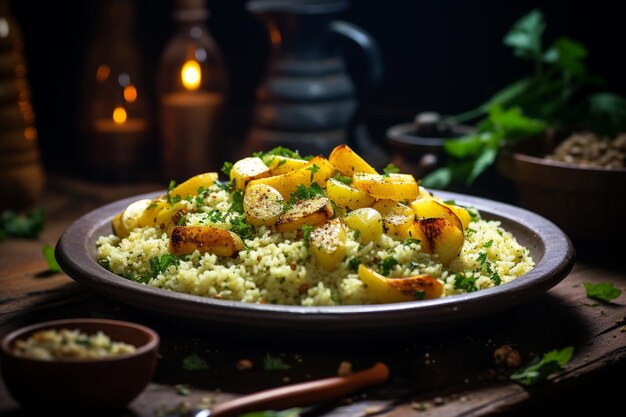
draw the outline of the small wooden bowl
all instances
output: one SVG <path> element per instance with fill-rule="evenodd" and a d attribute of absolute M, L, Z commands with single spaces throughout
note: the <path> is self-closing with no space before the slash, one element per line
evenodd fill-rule
<path fill-rule="evenodd" d="M 543 216 L 556 224 L 578 245 L 624 241 L 623 237 L 626 233 L 626 223 L 622 220 L 626 211 L 626 169 L 594 168 L 554 161 L 543 158 L 554 144 L 554 138 L 541 137 L 536 140 L 532 139 L 514 148 L 502 151 L 497 164 L 499 172 L 514 183 L 520 205 Z"/>
<path fill-rule="evenodd" d="M 156 367 L 159 337 L 156 332 L 142 325 L 123 321 L 85 318 L 50 321 L 31 325 L 12 332 L 5 336 L 0 345 L 1 368 L 5 383 L 12 396 L 25 408 L 56 410 L 81 410 L 88 413 L 94 410 L 101 411 L 122 409 L 143 391 L 152 378 Z M 94 334 L 101 331 L 110 337 L 112 341 L 133 344 L 137 348 L 133 353 L 99 359 L 43 360 L 27 358 L 15 355 L 13 349 L 16 341 L 26 339 L 37 331 L 47 329 L 76 329 L 88 334 Z"/>

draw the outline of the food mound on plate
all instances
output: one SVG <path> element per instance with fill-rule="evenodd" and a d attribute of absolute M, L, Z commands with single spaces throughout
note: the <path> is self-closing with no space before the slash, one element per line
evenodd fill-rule
<path fill-rule="evenodd" d="M 164 195 L 134 202 L 112 219 L 113 233 L 97 240 L 99 263 L 116 274 L 146 285 L 174 291 L 219 299 L 247 302 L 312 306 L 388 303 L 431 299 L 479 290 L 507 283 L 532 269 L 535 265 L 530 255 L 499 222 L 482 219 L 478 210 L 445 201 L 421 187 L 413 176 L 401 173 L 391 165 L 380 173 L 345 144 L 335 148 L 329 156 L 302 157 L 299 153 L 281 147 L 225 164 L 222 170 L 230 180 L 221 182 L 216 171 L 197 175 L 178 185 L 172 181 Z"/>

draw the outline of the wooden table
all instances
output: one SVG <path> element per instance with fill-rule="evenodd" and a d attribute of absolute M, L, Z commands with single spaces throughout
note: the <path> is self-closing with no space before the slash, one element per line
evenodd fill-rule
<path fill-rule="evenodd" d="M 355 371 L 365 368 L 378 361 L 388 363 L 392 376 L 386 384 L 338 401 L 306 409 L 306 414 L 331 416 L 481 416 L 499 413 L 520 416 L 538 412 L 562 415 L 623 415 L 620 384 L 626 365 L 626 294 L 609 304 L 598 305 L 586 297 L 582 282 L 612 282 L 620 289 L 626 288 L 626 277 L 619 255 L 599 256 L 587 248 L 579 249 L 574 272 L 548 293 L 520 306 L 484 319 L 481 323 L 461 326 L 434 334 L 421 334 L 413 329 L 397 340 L 385 341 L 372 334 L 371 342 L 337 345 L 331 340 L 320 340 L 320 344 L 278 344 L 268 340 L 246 341 L 207 332 L 196 332 L 173 325 L 134 308 L 103 297 L 81 286 L 64 274 L 49 274 L 40 250 L 45 243 L 54 244 L 69 224 L 90 210 L 120 198 L 163 188 L 161 183 L 118 186 L 93 184 L 74 179 L 49 178 L 48 192 L 42 203 L 48 212 L 44 232 L 38 240 L 10 239 L 0 243 L 0 336 L 22 325 L 50 319 L 88 316 L 129 320 L 148 325 L 159 332 L 162 342 L 157 370 L 153 381 L 123 414 L 151 417 L 223 401 L 243 394 L 286 384 L 335 375 L 342 362 L 349 361 Z M 502 345 L 509 345 L 518 350 L 524 363 L 549 350 L 574 346 L 574 357 L 564 370 L 538 385 L 524 387 L 508 379 L 512 369 L 494 363 L 494 351 Z M 0 380 L 0 415 L 23 415 Z M 270 370 L 264 368 L 263 361 L 269 355 L 282 360 L 290 369 Z M 185 369 L 182 362 L 194 354 L 207 364 L 196 369 Z M 238 364 L 243 358 L 252 362 L 252 369 L 239 369 Z M 601 248 L 602 240 L 600 235 L 597 244 Z"/>

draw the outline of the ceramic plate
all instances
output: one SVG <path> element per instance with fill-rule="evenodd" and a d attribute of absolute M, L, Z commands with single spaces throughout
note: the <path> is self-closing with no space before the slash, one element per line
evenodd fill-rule
<path fill-rule="evenodd" d="M 541 216 L 517 207 L 480 198 L 435 190 L 436 194 L 445 200 L 452 199 L 459 205 L 477 208 L 485 219 L 501 221 L 503 227 L 514 235 L 521 244 L 529 248 L 536 265 L 532 271 L 513 281 L 493 288 L 438 299 L 390 304 L 310 307 L 243 303 L 185 294 L 152 287 L 127 280 L 110 272 L 98 264 L 96 242 L 99 236 L 112 234 L 111 219 L 132 202 L 142 198 L 153 198 L 165 192 L 158 192 L 135 196 L 106 205 L 86 214 L 71 225 L 61 237 L 56 248 L 57 259 L 63 270 L 76 281 L 106 296 L 128 304 L 192 326 L 197 329 L 224 330 L 233 333 L 274 335 L 278 337 L 287 333 L 292 337 L 318 337 L 331 334 L 335 337 L 393 331 L 403 328 L 418 326 L 422 331 L 442 328 L 448 325 L 499 312 L 545 292 L 563 279 L 574 265 L 574 251 L 569 238 L 555 225 Z"/>

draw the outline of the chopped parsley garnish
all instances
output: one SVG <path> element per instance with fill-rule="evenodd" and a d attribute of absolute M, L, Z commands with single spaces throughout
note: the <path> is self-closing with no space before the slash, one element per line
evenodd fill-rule
<path fill-rule="evenodd" d="M 394 173 L 399 173 L 400 171 L 400 169 L 398 167 L 391 163 L 390 163 L 383 169 L 384 175 L 389 176 L 389 174 Z"/>
<path fill-rule="evenodd" d="M 284 363 L 282 359 L 278 357 L 274 357 L 268 354 L 267 353 L 263 360 L 263 366 L 265 370 L 286 370 L 291 368 L 291 365 Z"/>
<path fill-rule="evenodd" d="M 173 205 L 181 201 L 181 196 L 179 195 L 171 196 L 171 191 L 175 188 L 176 184 L 175 180 L 170 180 L 170 181 L 166 195 L 166 199 L 169 204 Z"/>
<path fill-rule="evenodd" d="M 230 231 L 237 234 L 243 239 L 249 239 L 254 237 L 255 232 L 255 228 L 246 221 L 245 215 L 242 214 L 230 219 L 231 226 Z"/>
<path fill-rule="evenodd" d="M 464 290 L 467 292 L 473 292 L 478 290 L 476 283 L 476 277 L 472 274 L 467 276 L 461 273 L 456 273 L 455 275 L 454 288 Z"/>
<path fill-rule="evenodd" d="M 420 244 L 421 242 L 421 240 L 413 238 L 408 238 L 402 243 L 406 246 L 410 246 L 412 244 Z"/>
<path fill-rule="evenodd" d="M 230 174 L 233 166 L 233 163 L 231 162 L 225 161 L 221 169 L 221 172 L 225 174 L 228 178 L 230 178 Z"/>
<path fill-rule="evenodd" d="M 142 275 L 138 275 L 133 271 L 128 271 L 123 274 L 123 277 L 129 280 L 140 283 L 147 283 L 150 279 L 151 278 L 150 273 L 143 273 Z"/>
<path fill-rule="evenodd" d="M 302 227 L 303 239 L 304 242 L 307 247 L 310 245 L 311 235 L 312 230 L 313 232 L 314 227 L 310 225 L 306 224 L 305 223 Z"/>
<path fill-rule="evenodd" d="M 357 257 L 353 257 L 349 259 L 347 265 L 349 270 L 355 271 L 356 272 L 357 271 L 360 264 L 360 259 Z"/>
<path fill-rule="evenodd" d="M 381 274 L 385 276 L 388 276 L 393 268 L 395 266 L 399 264 L 398 260 L 393 257 L 389 257 L 382 259 L 379 264 L 381 273 Z"/>
<path fill-rule="evenodd" d="M 44 208 L 37 208 L 26 214 L 20 215 L 11 210 L 4 210 L 0 216 L 0 240 L 10 237 L 24 238 L 33 239 L 38 238 L 43 230 L 45 213 Z"/>
<path fill-rule="evenodd" d="M 305 168 L 310 171 L 311 171 L 310 181 L 313 181 L 314 175 L 319 171 L 319 167 L 314 163 L 308 168 Z"/>
<path fill-rule="evenodd" d="M 415 298 L 419 299 L 423 299 L 425 296 L 425 291 L 420 290 L 416 290 L 413 295 Z"/>
<path fill-rule="evenodd" d="M 490 240 L 488 241 L 483 244 L 483 247 L 488 248 L 490 248 L 492 245 L 493 244 L 493 240 Z"/>
<path fill-rule="evenodd" d="M 61 272 L 61 269 L 55 258 L 54 248 L 50 245 L 46 244 L 42 250 L 43 255 L 46 260 L 50 272 L 55 273 Z"/>
<path fill-rule="evenodd" d="M 215 223 L 220 223 L 225 221 L 225 219 L 224 214 L 220 211 L 216 209 L 213 209 L 209 214 L 209 218 L 210 222 Z"/>
<path fill-rule="evenodd" d="M 596 284 L 589 282 L 583 282 L 588 297 L 597 300 L 605 302 L 610 302 L 620 296 L 622 292 L 622 290 L 615 288 L 613 282 L 603 282 Z"/>
<path fill-rule="evenodd" d="M 470 215 L 471 219 L 472 222 L 476 222 L 476 221 L 480 220 L 480 216 L 473 210 L 471 209 L 467 209 L 468 214 Z"/>
<path fill-rule="evenodd" d="M 451 205 L 456 205 L 456 204 L 455 200 L 451 199 L 450 200 L 446 200 L 445 199 L 444 204 Z"/>
<path fill-rule="evenodd" d="M 351 185 L 353 181 L 354 180 L 350 177 L 341 175 L 342 174 L 335 174 L 337 175 L 333 176 L 334 179 L 343 183 L 347 185 Z"/>
<path fill-rule="evenodd" d="M 361 233 L 361 231 L 359 230 L 354 230 L 353 237 L 356 240 L 360 237 Z"/>
<path fill-rule="evenodd" d="M 237 190 L 232 193 L 232 201 L 231 205 L 228 210 L 230 212 L 234 212 L 242 214 L 244 213 L 243 201 L 244 199 L 243 191 L 241 190 Z"/>
<path fill-rule="evenodd" d="M 301 160 L 308 160 L 312 157 L 305 157 L 301 156 L 297 150 L 295 151 L 279 146 L 265 152 L 257 152 L 253 153 L 253 157 L 258 157 L 265 161 L 267 156 L 279 156 L 291 158 Z"/>
<path fill-rule="evenodd" d="M 317 182 L 313 182 L 308 188 L 302 184 L 299 184 L 293 194 L 292 193 L 288 203 L 289 205 L 293 205 L 298 201 L 309 199 L 316 197 L 324 197 L 325 194 L 322 188 Z"/>
<path fill-rule="evenodd" d="M 209 368 L 207 362 L 197 354 L 193 352 L 193 354 L 186 356 L 182 361 L 182 369 L 186 370 L 191 371 L 205 370 Z"/>
<path fill-rule="evenodd" d="M 225 182 L 217 181 L 215 183 L 220 190 L 224 190 L 230 192 L 235 188 L 234 184 L 234 180 L 233 180 Z"/>
<path fill-rule="evenodd" d="M 511 375 L 511 379 L 524 385 L 532 385 L 545 380 L 552 374 L 562 370 L 562 367 L 566 365 L 571 359 L 573 355 L 573 347 L 569 346 L 561 350 L 555 350 L 545 353 L 541 359 L 536 358 L 527 366 Z"/>
<path fill-rule="evenodd" d="M 490 277 L 494 285 L 500 285 L 501 283 L 501 278 L 497 272 L 494 272 Z"/>
<path fill-rule="evenodd" d="M 486 252 L 482 252 L 478 254 L 477 260 L 481 265 L 486 263 L 487 261 L 487 254 Z"/>
<path fill-rule="evenodd" d="M 155 278 L 161 273 L 165 272 L 171 265 L 178 266 L 180 262 L 180 258 L 174 254 L 163 254 L 165 255 L 156 256 L 150 259 L 149 263 L 152 273 L 152 277 Z"/>
<path fill-rule="evenodd" d="M 110 261 L 107 259 L 100 259 L 98 262 L 102 267 L 110 271 L 111 269 L 110 265 Z"/>

